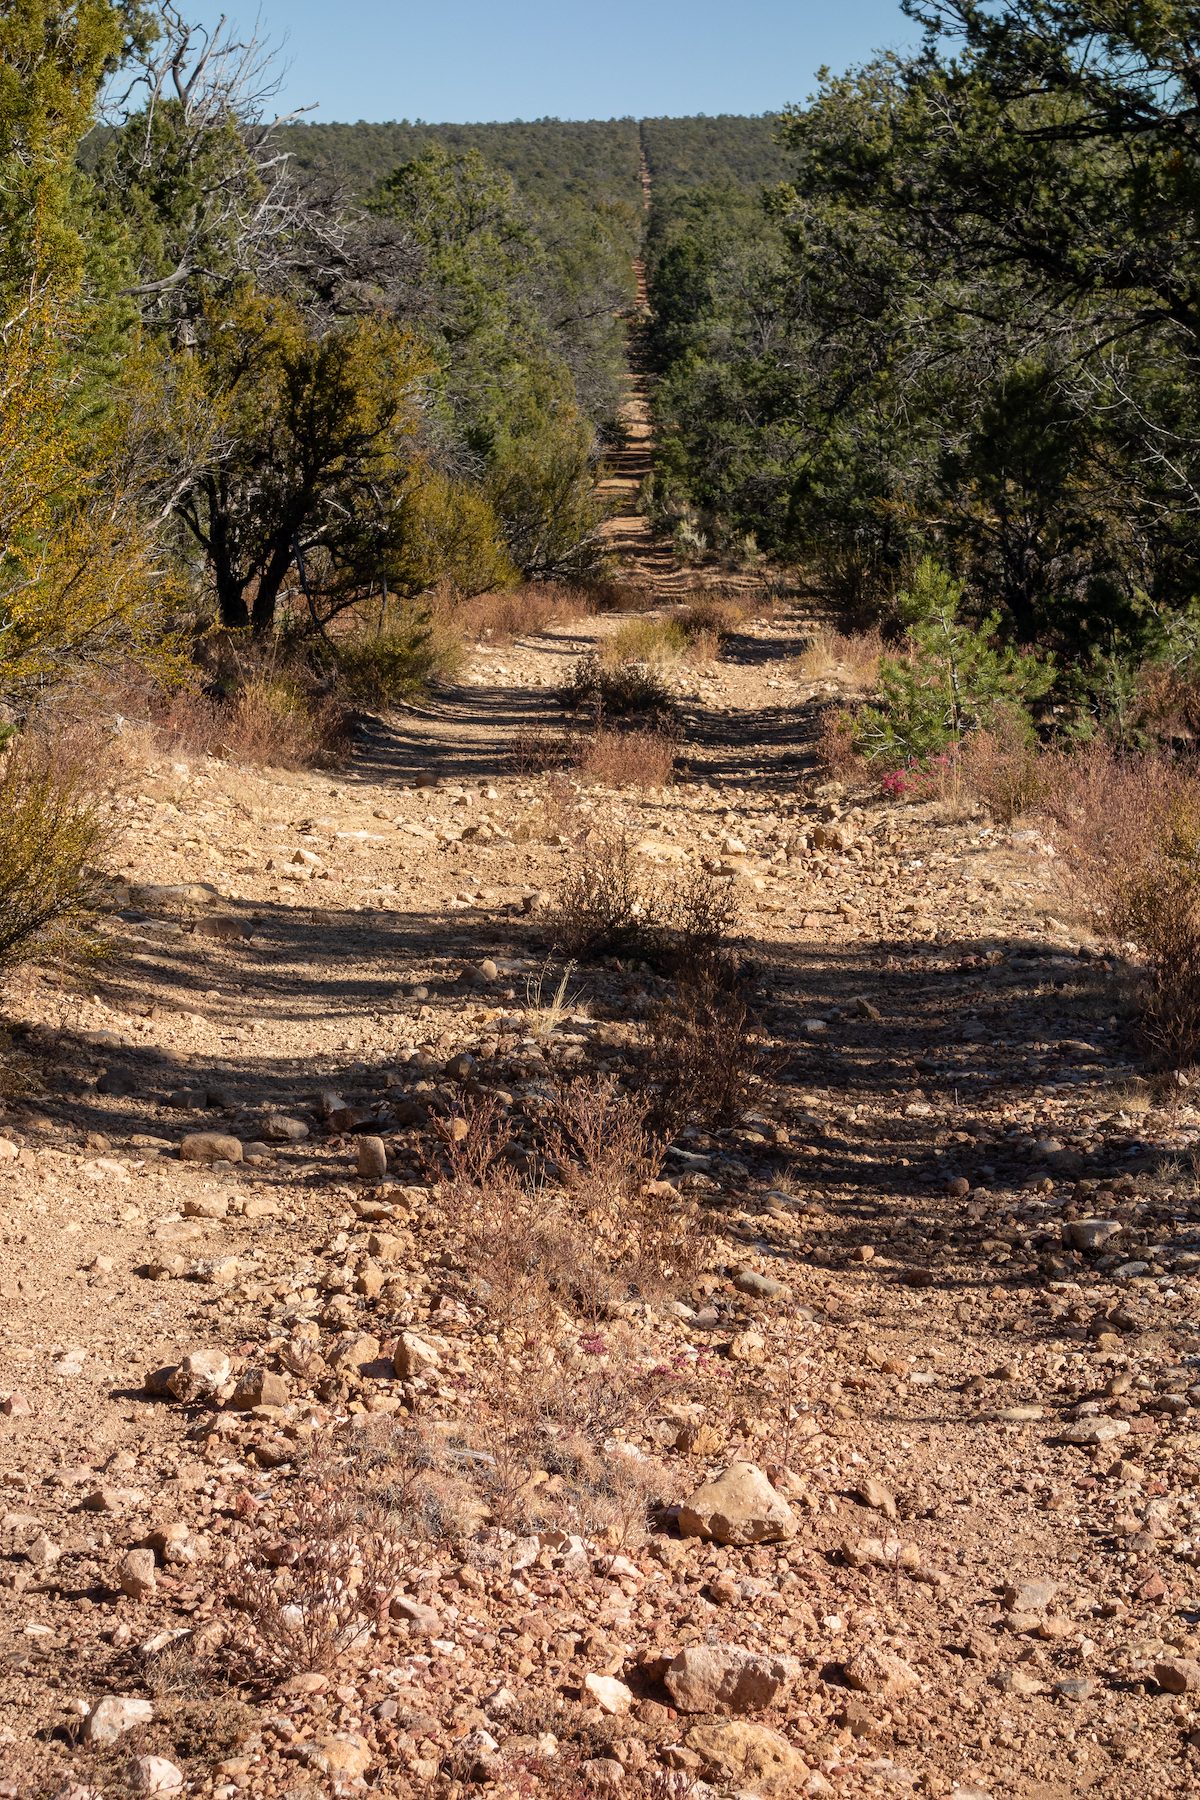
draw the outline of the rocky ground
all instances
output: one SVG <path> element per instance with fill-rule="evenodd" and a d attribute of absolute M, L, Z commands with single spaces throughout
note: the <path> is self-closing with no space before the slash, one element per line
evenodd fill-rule
<path fill-rule="evenodd" d="M 523 1794 L 1162 1797 L 1192 1793 L 1200 1771 L 1200 1198 L 1193 1155 L 1200 1119 L 1185 1090 L 1159 1105 L 1127 1046 L 1117 974 L 1074 925 L 1060 862 L 1035 828 L 995 828 L 963 807 L 903 805 L 820 779 L 809 749 L 820 694 L 794 672 L 807 621 L 801 605 L 762 611 L 707 669 L 674 671 L 683 727 L 680 779 L 667 790 L 613 793 L 513 769 L 513 746 L 556 716 L 555 685 L 612 621 L 592 620 L 503 649 L 477 646 L 462 690 L 427 709 L 366 725 L 351 762 L 333 777 L 150 758 L 136 733 L 115 745 L 122 868 L 107 956 L 80 975 L 43 971 L 12 983 L 0 1119 L 0 1797 Z M 756 963 L 759 1031 L 771 1050 L 734 1125 L 679 1132 L 658 1169 L 626 1145 L 647 1230 L 667 1222 L 657 1282 L 597 1273 L 598 1214 L 498 1181 L 489 1218 L 464 1210 L 460 1142 L 488 1133 L 523 1172 L 567 1082 L 608 1097 L 599 1136 L 621 1135 L 620 1093 L 646 1074 L 645 1020 L 669 985 L 631 957 L 564 967 L 553 901 L 587 847 L 617 829 L 650 882 L 701 869 L 737 896 L 739 942 Z M 555 1218 L 559 1261 L 534 1283 L 522 1247 Z"/>

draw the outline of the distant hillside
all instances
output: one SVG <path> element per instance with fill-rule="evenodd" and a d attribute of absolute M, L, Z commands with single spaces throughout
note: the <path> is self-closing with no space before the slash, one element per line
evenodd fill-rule
<path fill-rule="evenodd" d="M 692 117 L 647 119 L 641 122 L 642 142 L 655 187 L 660 190 L 724 184 L 753 189 L 784 180 L 789 171 L 785 156 L 773 140 L 777 116 L 701 115 Z"/>
<path fill-rule="evenodd" d="M 337 174 L 356 194 L 364 195 L 395 168 L 436 142 L 451 150 L 478 149 L 492 166 L 508 171 L 531 200 L 553 203 L 576 198 L 640 205 L 639 154 L 643 145 L 654 180 L 665 188 L 727 182 L 753 188 L 784 177 L 786 164 L 772 140 L 774 117 L 725 116 L 572 122 L 553 120 L 499 124 L 297 124 L 283 132 L 284 143 L 300 168 Z"/>

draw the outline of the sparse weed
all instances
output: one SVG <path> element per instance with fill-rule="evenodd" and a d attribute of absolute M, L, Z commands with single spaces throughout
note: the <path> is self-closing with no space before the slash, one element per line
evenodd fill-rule
<path fill-rule="evenodd" d="M 634 787 L 662 788 L 672 779 L 676 757 L 676 745 L 673 737 L 664 731 L 620 731 L 602 726 L 591 736 L 583 740 L 577 766 L 581 779 L 587 783 L 613 788 Z"/>
<path fill-rule="evenodd" d="M 382 1517 L 367 1507 L 343 1465 L 311 1465 L 292 1500 L 280 1533 L 267 1541 L 252 1526 L 242 1546 L 242 1563 L 230 1589 L 229 1602 L 244 1618 L 239 1637 L 253 1665 L 282 1679 L 300 1672 L 329 1672 L 376 1635 L 405 1574 L 401 1550 Z"/>

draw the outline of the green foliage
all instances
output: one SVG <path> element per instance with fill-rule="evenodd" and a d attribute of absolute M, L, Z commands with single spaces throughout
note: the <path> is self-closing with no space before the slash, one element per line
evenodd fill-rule
<path fill-rule="evenodd" d="M 4 752 L 0 774 L 0 968 L 50 948 L 64 948 L 100 905 L 104 883 L 95 866 L 105 843 L 105 829 L 83 766 L 52 755 L 44 744 L 22 740 Z"/>
<path fill-rule="evenodd" d="M 352 632 L 327 641 L 327 654 L 336 672 L 338 691 L 355 704 L 383 710 L 453 679 L 462 664 L 461 640 L 449 630 L 446 621 L 428 608 L 412 606 L 402 609 L 391 609 L 374 629 L 365 623 Z"/>
<path fill-rule="evenodd" d="M 32 289 L 50 283 L 60 291 L 73 292 L 82 277 L 86 253 L 79 214 L 80 184 L 75 165 L 77 147 L 90 127 L 99 83 L 121 47 L 125 24 L 122 9 L 111 0 L 17 0 L 0 12 L 0 324 Z"/>
<path fill-rule="evenodd" d="M 929 557 L 921 561 L 898 603 L 907 631 L 902 655 L 881 657 L 879 671 L 880 704 L 864 708 L 857 720 L 856 749 L 870 759 L 891 767 L 929 760 L 1004 713 L 1010 720 L 1047 692 L 1055 677 L 1052 664 L 996 642 L 1000 618 L 994 614 L 971 626 L 960 618 L 964 587 Z"/>

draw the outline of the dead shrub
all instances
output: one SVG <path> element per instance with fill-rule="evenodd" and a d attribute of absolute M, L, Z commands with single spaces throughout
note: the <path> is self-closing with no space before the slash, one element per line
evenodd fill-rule
<path fill-rule="evenodd" d="M 405 1570 L 400 1548 L 380 1515 L 367 1506 L 345 1467 L 332 1463 L 311 1465 L 291 1500 L 279 1530 L 268 1537 L 261 1527 L 248 1526 L 243 1534 L 241 1567 L 229 1589 L 228 1601 L 242 1616 L 239 1640 L 254 1667 L 278 1677 L 332 1670 L 375 1637 L 387 1616 L 390 1601 L 401 1586 Z"/>
<path fill-rule="evenodd" d="M 679 982 L 674 991 L 652 1009 L 641 1028 L 651 1123 L 670 1139 L 690 1124 L 717 1129 L 735 1124 L 747 1106 L 756 1078 L 768 1071 L 769 1059 L 747 982 L 723 980 L 702 968 L 690 979 Z"/>
<path fill-rule="evenodd" d="M 595 836 L 578 851 L 558 892 L 553 916 L 556 938 L 572 957 L 591 957 L 630 952 L 644 943 L 647 925 L 652 922 L 653 905 L 630 838 L 623 832 Z"/>
<path fill-rule="evenodd" d="M 674 738 L 662 731 L 620 731 L 602 727 L 584 741 L 576 766 L 584 782 L 613 788 L 632 787 L 664 788 L 672 778 L 676 757 L 676 746 Z"/>
<path fill-rule="evenodd" d="M 688 634 L 676 616 L 656 617 L 633 618 L 601 641 L 598 652 L 601 663 L 609 668 L 619 668 L 630 663 L 651 668 L 671 667 L 681 661 L 687 654 L 690 642 Z"/>
<path fill-rule="evenodd" d="M 1151 755 L 1123 760 L 1101 745 L 1071 755 L 1056 757 L 1049 769 L 1045 805 L 1069 854 L 1071 875 L 1100 935 L 1116 949 L 1131 945 L 1139 956 L 1141 1029 L 1151 1059 L 1168 1068 L 1191 1067 L 1200 1057 L 1200 777 L 1193 767 Z"/>
<path fill-rule="evenodd" d="M 512 771 L 519 776 L 536 776 L 561 768 L 568 762 L 572 753 L 572 741 L 559 730 L 546 725 L 526 725 L 518 728 L 510 737 L 507 761 Z"/>
<path fill-rule="evenodd" d="M 585 588 L 557 582 L 527 584 L 511 590 L 478 596 L 461 602 L 455 607 L 455 618 L 460 630 L 475 639 L 486 638 L 496 645 L 509 645 L 517 639 L 545 632 L 549 627 L 585 617 L 597 610 L 593 600 Z"/>
<path fill-rule="evenodd" d="M 1053 760 L 1045 757 L 1025 720 L 1001 710 L 992 726 L 969 734 L 960 745 L 956 759 L 958 770 L 968 789 L 982 802 L 991 818 L 1010 827 L 1016 818 L 1037 810 L 1049 793 Z"/>
<path fill-rule="evenodd" d="M 864 774 L 866 765 L 856 749 L 856 736 L 853 716 L 844 707 L 825 707 L 820 714 L 815 743 L 815 754 L 818 765 L 827 776 L 837 780 L 848 781 Z"/>
<path fill-rule="evenodd" d="M 624 831 L 596 835 L 583 846 L 559 890 L 553 916 L 557 939 L 572 956 L 632 955 L 665 973 L 687 968 L 720 979 L 733 968 L 733 937 L 740 911 L 731 884 L 720 881 L 699 865 L 677 874 L 666 884 L 655 882 L 638 862 L 636 849 Z"/>
<path fill-rule="evenodd" d="M 66 749 L 37 736 L 25 736 L 4 753 L 0 775 L 0 965 L 10 964 L 41 953 L 63 952 L 78 945 L 84 929 L 103 901 L 105 882 L 96 865 L 104 852 L 109 836 L 92 783 L 92 770 Z"/>
<path fill-rule="evenodd" d="M 557 697 L 567 710 L 589 712 L 598 724 L 607 717 L 650 716 L 666 722 L 674 716 L 676 709 L 673 698 L 656 670 L 634 662 L 624 662 L 609 668 L 595 655 L 588 655 L 574 665 L 569 680 Z"/>

